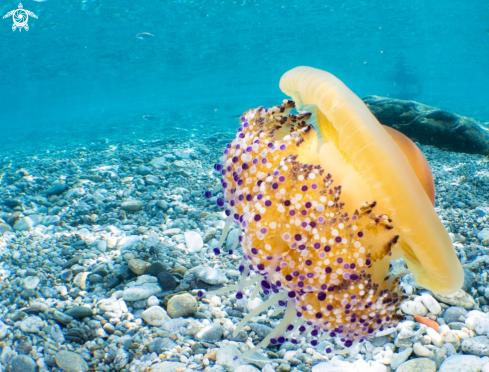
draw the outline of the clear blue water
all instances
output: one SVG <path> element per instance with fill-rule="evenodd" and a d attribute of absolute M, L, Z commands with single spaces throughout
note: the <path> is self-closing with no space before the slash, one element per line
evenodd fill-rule
<path fill-rule="evenodd" d="M 361 97 L 372 94 L 411 99 L 489 122 L 489 3 L 485 0 L 447 1 L 405 0 L 387 1 L 304 0 L 298 1 L 254 0 L 199 1 L 51 0 L 40 2 L 25 0 L 22 5 L 39 17 L 29 19 L 30 31 L 12 32 L 12 18 L 0 19 L 0 147 L 56 144 L 105 138 L 143 138 L 150 133 L 162 136 L 183 134 L 182 127 L 198 135 L 237 126 L 234 116 L 251 107 L 278 104 L 284 97 L 277 86 L 283 72 L 298 65 L 308 65 L 332 72 Z M 3 1 L 0 5 L 1 16 L 18 7 L 17 1 Z M 140 40 L 135 35 L 147 31 L 155 36 Z M 153 115 L 161 120 L 145 121 L 142 115 Z"/>

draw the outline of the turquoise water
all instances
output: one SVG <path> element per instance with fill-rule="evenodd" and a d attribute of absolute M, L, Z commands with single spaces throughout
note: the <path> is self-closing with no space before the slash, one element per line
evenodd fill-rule
<path fill-rule="evenodd" d="M 0 21 L 0 130 L 3 144 L 14 145 L 65 143 L 71 141 L 121 137 L 143 137 L 149 133 L 164 135 L 178 134 L 181 127 L 198 134 L 236 126 L 234 116 L 251 107 L 278 104 L 284 97 L 278 87 L 279 78 L 285 71 L 298 65 L 308 65 L 332 72 L 361 97 L 372 94 L 412 99 L 489 122 L 489 2 L 482 0 L 432 2 L 419 0 L 399 1 L 231 1 L 106 1 L 26 0 L 22 6 L 38 15 L 38 19 L 29 18 L 30 31 L 12 31 L 12 18 L 8 17 Z M 18 7 L 17 1 L 4 1 L 0 6 L 1 16 Z M 135 36 L 144 32 L 155 35 L 140 39 Z M 142 115 L 152 115 L 156 120 L 143 120 Z"/>

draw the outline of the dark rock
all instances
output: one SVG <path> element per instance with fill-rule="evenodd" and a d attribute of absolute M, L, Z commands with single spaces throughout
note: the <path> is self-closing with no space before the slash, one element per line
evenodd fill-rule
<path fill-rule="evenodd" d="M 158 274 L 157 279 L 158 277 L 158 282 L 164 291 L 172 290 L 176 288 L 178 284 L 175 278 L 170 273 L 163 271 Z"/>
<path fill-rule="evenodd" d="M 119 277 L 115 277 L 115 278 L 110 279 L 106 284 L 107 287 L 111 289 L 121 284 L 121 279 Z"/>
<path fill-rule="evenodd" d="M 103 277 L 97 274 L 92 274 L 87 277 L 88 281 L 92 283 L 101 283 L 103 281 Z"/>
<path fill-rule="evenodd" d="M 168 267 L 163 263 L 158 261 L 153 263 L 152 263 L 149 269 L 148 270 L 147 274 L 150 275 L 157 277 L 161 272 L 165 272 L 168 271 Z"/>
<path fill-rule="evenodd" d="M 77 306 L 65 311 L 66 314 L 72 316 L 73 318 L 80 319 L 87 317 L 91 317 L 93 315 L 93 311 L 89 308 L 81 306 Z"/>
<path fill-rule="evenodd" d="M 243 318 L 243 313 L 241 311 L 234 309 L 230 307 L 226 307 L 225 310 L 229 316 L 234 317 Z"/>
<path fill-rule="evenodd" d="M 128 265 L 124 265 L 120 267 L 118 272 L 118 276 L 121 281 L 129 280 L 137 276 L 136 275 L 132 270 L 131 271 Z"/>
<path fill-rule="evenodd" d="M 16 199 L 12 198 L 11 199 L 7 199 L 3 201 L 3 204 L 13 209 L 14 208 L 21 205 L 22 203 L 20 199 Z"/>
<path fill-rule="evenodd" d="M 65 339 L 69 341 L 75 342 L 80 344 L 84 344 L 88 339 L 88 338 L 83 330 L 79 328 L 72 328 L 67 332 L 65 334 Z"/>
<path fill-rule="evenodd" d="M 463 116 L 416 102 L 376 96 L 368 96 L 362 99 L 381 124 L 391 127 L 403 133 L 412 140 L 424 145 L 431 145 L 444 150 L 455 152 L 489 155 L 489 133 L 480 127 L 475 119 Z"/>
<path fill-rule="evenodd" d="M 464 268 L 464 283 L 462 288 L 465 292 L 470 293 L 475 281 L 475 276 L 473 272 L 466 268 Z"/>
<path fill-rule="evenodd" d="M 64 192 L 68 189 L 68 185 L 66 184 L 58 184 L 51 187 L 51 188 L 46 191 L 45 190 L 45 195 L 49 196 L 62 194 Z"/>

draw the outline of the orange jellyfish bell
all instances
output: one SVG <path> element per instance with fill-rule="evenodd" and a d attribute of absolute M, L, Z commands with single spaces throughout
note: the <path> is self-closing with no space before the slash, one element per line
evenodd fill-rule
<path fill-rule="evenodd" d="M 434 210 L 434 184 L 427 162 L 420 150 L 405 136 L 380 124 L 362 101 L 339 80 L 327 72 L 307 67 L 299 67 L 284 73 L 279 87 L 294 100 L 285 100 L 281 106 L 252 109 L 241 116 L 241 124 L 236 137 L 226 148 L 220 163 L 214 168 L 222 173 L 223 199 L 216 200 L 220 207 L 227 205 L 228 222 L 221 236 L 221 245 L 232 222 L 237 223 L 241 230 L 240 240 L 243 256 L 239 269 L 242 274 L 239 286 L 225 288 L 213 293 L 235 290 L 237 299 L 242 298 L 244 287 L 255 285 L 251 299 L 261 290 L 268 299 L 244 318 L 236 329 L 235 334 L 254 316 L 271 306 L 285 311 L 283 320 L 257 347 L 281 343 L 287 338 L 296 343 L 299 337 L 311 335 L 313 345 L 328 337 L 336 337 L 347 347 L 371 337 L 377 331 L 395 325 L 402 316 L 397 313 L 403 296 L 398 291 L 398 279 L 388 276 L 389 261 L 403 256 L 418 283 L 440 294 L 450 294 L 462 287 L 463 270 L 456 256 L 449 237 Z M 290 114 L 295 105 L 313 111 Z M 321 137 L 309 122 L 316 119 Z"/>

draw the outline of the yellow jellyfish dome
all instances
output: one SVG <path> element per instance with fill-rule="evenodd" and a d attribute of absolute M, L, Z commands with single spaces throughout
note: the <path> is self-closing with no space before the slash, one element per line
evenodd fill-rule
<path fill-rule="evenodd" d="M 243 288 L 256 283 L 252 298 L 260 289 L 269 299 L 246 316 L 237 328 L 236 333 L 254 316 L 268 307 L 276 305 L 286 311 L 283 320 L 257 347 L 284 342 L 287 337 L 293 342 L 307 334 L 314 336 L 313 345 L 323 338 L 337 336 L 346 347 L 372 336 L 377 331 L 395 325 L 401 316 L 396 313 L 402 299 L 397 286 L 399 278 L 388 277 L 389 261 L 403 256 L 418 283 L 440 294 L 450 294 L 462 286 L 463 272 L 448 235 L 433 209 L 434 187 L 430 170 L 422 153 L 411 141 L 397 131 L 383 127 L 358 97 L 336 78 L 327 72 L 307 67 L 298 67 L 284 74 L 280 82 L 282 91 L 293 98 L 279 106 L 253 109 L 244 114 L 236 137 L 227 147 L 216 169 L 222 173 L 223 198 L 217 201 L 219 206 L 227 205 L 228 225 L 233 221 L 240 226 L 243 260 L 239 268 L 242 274 L 240 285 L 236 287 L 238 298 L 243 298 Z M 306 105 L 315 112 L 290 113 L 297 103 L 300 108 Z M 321 139 L 309 121 L 312 116 L 316 116 Z"/>

